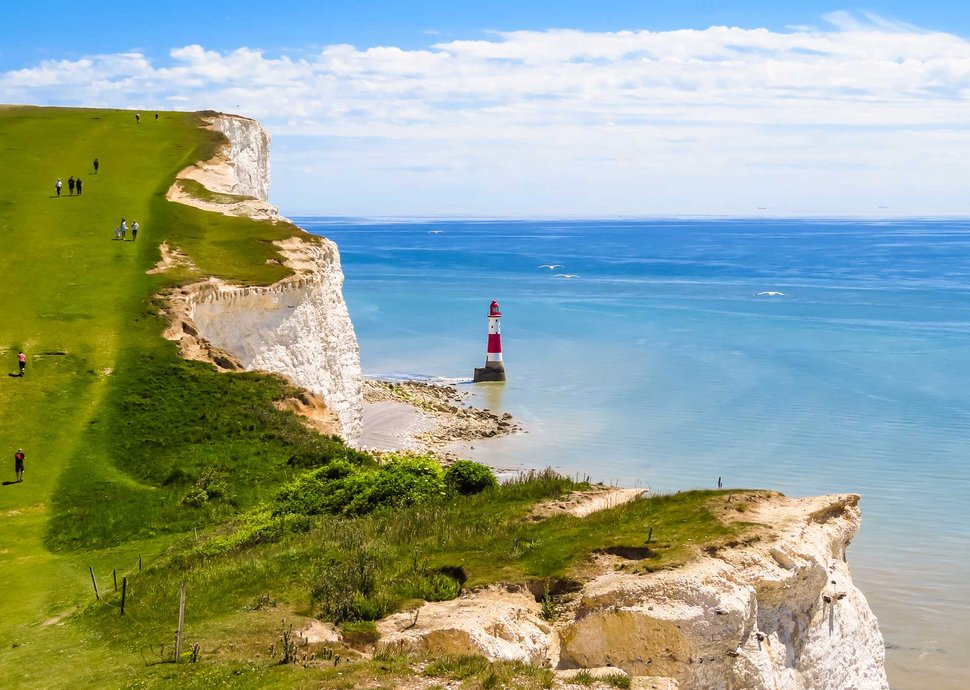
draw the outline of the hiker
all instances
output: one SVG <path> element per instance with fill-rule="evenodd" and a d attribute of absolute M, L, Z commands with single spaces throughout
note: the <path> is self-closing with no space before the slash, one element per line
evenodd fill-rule
<path fill-rule="evenodd" d="M 124 241 L 126 237 L 127 227 L 126 219 L 122 218 L 120 226 L 121 234 L 121 239 Z"/>
<path fill-rule="evenodd" d="M 136 123 L 140 123 L 140 113 L 135 113 L 135 115 Z"/>
<path fill-rule="evenodd" d="M 70 176 L 68 182 L 70 196 L 74 194 L 75 184 L 75 180 L 73 176 Z"/>
<path fill-rule="evenodd" d="M 60 178 L 57 178 L 55 184 L 56 195 L 59 197 L 61 193 L 62 186 L 62 182 Z"/>
<path fill-rule="evenodd" d="M 93 162 L 94 173 L 97 174 L 99 169 L 99 162 L 98 158 L 95 158 Z"/>
<path fill-rule="evenodd" d="M 118 241 L 121 237 L 121 232 L 120 227 L 116 227 L 114 233 L 114 239 Z"/>
<path fill-rule="evenodd" d="M 137 235 L 139 229 L 139 225 L 137 221 L 133 220 L 131 226 L 132 241 L 136 241 Z"/>
<path fill-rule="evenodd" d="M 23 480 L 25 455 L 22 449 L 19 449 L 15 454 L 15 466 L 16 482 L 22 482 Z"/>
<path fill-rule="evenodd" d="M 154 118 L 156 122 L 159 120 L 159 114 L 157 112 L 154 114 Z"/>
<path fill-rule="evenodd" d="M 25 353 L 21 351 L 18 356 L 19 370 L 19 376 L 22 377 L 25 375 L 25 370 L 27 361 Z"/>
<path fill-rule="evenodd" d="M 82 180 L 79 176 L 76 180 L 75 185 L 77 194 L 81 196 L 82 190 Z"/>

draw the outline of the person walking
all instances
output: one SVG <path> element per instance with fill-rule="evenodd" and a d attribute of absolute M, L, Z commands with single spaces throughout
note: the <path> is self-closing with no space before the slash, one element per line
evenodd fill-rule
<path fill-rule="evenodd" d="M 140 123 L 140 113 L 135 113 L 135 115 L 136 123 Z"/>
<path fill-rule="evenodd" d="M 19 370 L 19 376 L 22 378 L 25 374 L 27 359 L 25 353 L 21 351 L 18 356 Z"/>
<path fill-rule="evenodd" d="M 60 178 L 57 178 L 55 184 L 56 195 L 59 197 L 61 193 L 62 186 L 62 182 Z"/>
<path fill-rule="evenodd" d="M 137 234 L 140 226 L 137 221 L 133 220 L 131 225 L 131 229 L 132 239 L 134 242 L 137 238 Z"/>
<path fill-rule="evenodd" d="M 156 122 L 159 120 L 159 114 L 157 112 L 154 114 L 154 118 Z"/>
<path fill-rule="evenodd" d="M 70 195 L 74 195 L 75 185 L 75 180 L 73 176 L 70 176 L 68 182 L 69 191 Z"/>
<path fill-rule="evenodd" d="M 14 456 L 15 462 L 15 466 L 16 482 L 22 482 L 23 480 L 25 455 L 22 449 L 18 449 Z"/>
<path fill-rule="evenodd" d="M 93 165 L 94 173 L 97 174 L 99 169 L 99 159 L 95 158 L 93 162 Z"/>
<path fill-rule="evenodd" d="M 121 238 L 123 242 L 126 238 L 127 226 L 126 219 L 122 218 L 120 226 L 121 234 Z"/>
<path fill-rule="evenodd" d="M 116 227 L 114 231 L 114 239 L 118 241 L 121 237 L 121 232 L 120 227 Z"/>
<path fill-rule="evenodd" d="M 82 180 L 79 176 L 76 180 L 75 185 L 77 194 L 81 196 L 82 190 Z"/>

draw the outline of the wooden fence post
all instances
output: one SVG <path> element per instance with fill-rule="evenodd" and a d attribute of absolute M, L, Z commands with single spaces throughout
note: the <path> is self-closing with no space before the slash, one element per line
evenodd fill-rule
<path fill-rule="evenodd" d="M 124 614 L 126 601 L 127 577 L 123 577 L 122 588 L 121 604 L 120 609 L 120 615 L 123 616 Z"/>
<path fill-rule="evenodd" d="M 116 573 L 116 569 L 113 569 L 112 573 L 113 579 L 114 590 L 116 593 L 118 589 Z"/>
<path fill-rule="evenodd" d="M 89 566 L 89 570 L 92 581 L 95 594 L 97 600 L 100 600 L 100 596 L 98 591 L 98 587 L 93 569 L 93 566 Z"/>
<path fill-rule="evenodd" d="M 178 627 L 176 635 L 175 664 L 180 662 L 184 622 L 184 618 L 186 594 L 186 583 L 182 582 L 180 586 L 179 614 L 178 619 Z"/>

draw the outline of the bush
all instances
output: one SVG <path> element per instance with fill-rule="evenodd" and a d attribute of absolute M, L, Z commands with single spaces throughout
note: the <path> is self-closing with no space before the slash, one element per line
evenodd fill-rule
<path fill-rule="evenodd" d="M 447 469 L 444 476 L 445 482 L 449 489 L 463 495 L 472 495 L 497 486 L 497 480 L 489 468 L 482 464 L 467 460 L 458 460 Z"/>
<path fill-rule="evenodd" d="M 425 457 L 396 457 L 376 469 L 358 467 L 346 461 L 339 460 L 304 475 L 288 485 L 277 494 L 275 514 L 288 513 L 310 515 L 324 513 L 360 516 L 381 508 L 400 508 L 438 500 L 446 494 L 443 472 L 436 462 Z"/>
<path fill-rule="evenodd" d="M 403 583 L 401 588 L 410 598 L 421 599 L 429 602 L 454 600 L 461 592 L 461 584 L 454 578 L 439 571 L 433 571 L 414 575 Z"/>
<path fill-rule="evenodd" d="M 418 457 L 402 457 L 393 459 L 375 472 L 361 474 L 351 479 L 350 483 L 353 494 L 342 512 L 352 515 L 362 515 L 382 507 L 398 508 L 421 504 L 441 499 L 446 493 L 443 473 L 439 465 L 434 460 Z"/>
<path fill-rule="evenodd" d="M 292 467 L 310 469 L 320 467 L 341 461 L 360 466 L 374 465 L 373 457 L 368 454 L 346 446 L 338 436 L 319 436 L 303 440 L 295 444 L 295 448 L 286 463 Z"/>

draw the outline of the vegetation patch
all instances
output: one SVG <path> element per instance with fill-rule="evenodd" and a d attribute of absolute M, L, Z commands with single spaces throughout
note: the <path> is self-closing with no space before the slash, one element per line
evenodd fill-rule
<path fill-rule="evenodd" d="M 254 199 L 252 197 L 241 195 L 215 192 L 207 188 L 196 180 L 188 179 L 178 179 L 176 184 L 180 190 L 189 196 L 204 202 L 215 204 L 228 205 Z"/>

